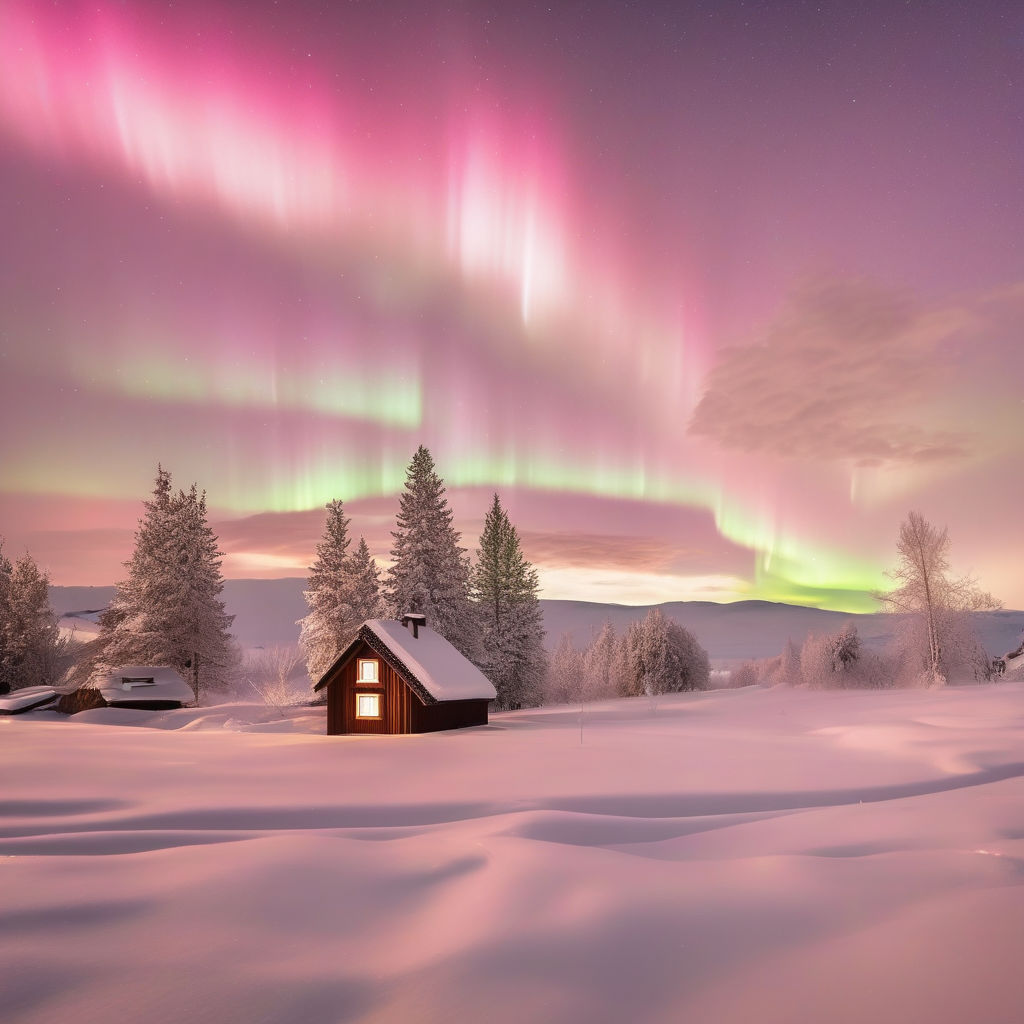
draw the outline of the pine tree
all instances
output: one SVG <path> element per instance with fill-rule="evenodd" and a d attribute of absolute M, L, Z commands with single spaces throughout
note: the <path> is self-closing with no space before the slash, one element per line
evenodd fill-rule
<path fill-rule="evenodd" d="M 317 558 L 311 567 L 305 596 L 309 612 L 300 622 L 300 644 L 305 656 L 308 674 L 312 680 L 319 680 L 338 656 L 349 644 L 364 621 L 379 616 L 381 609 L 377 568 L 362 537 L 354 555 L 349 555 L 348 518 L 345 514 L 342 501 L 334 500 L 327 504 L 327 517 L 323 538 L 317 547 Z"/>
<path fill-rule="evenodd" d="M 543 621 L 538 596 L 539 584 L 536 569 L 523 557 L 517 532 L 495 493 L 485 520 L 472 580 L 481 620 L 481 666 L 496 688 L 498 708 L 514 709 L 539 703 L 546 670 Z"/>
<path fill-rule="evenodd" d="M 443 482 L 437 473 L 430 452 L 422 444 L 411 459 L 402 493 L 391 555 L 393 563 L 388 572 L 387 597 L 394 614 L 399 616 L 407 612 L 425 614 L 428 624 L 473 661 L 481 660 L 479 628 L 476 622 L 476 609 L 470 599 L 470 565 L 465 551 L 460 545 L 460 535 L 453 527 L 453 512 L 448 505 Z"/>
<path fill-rule="evenodd" d="M 352 607 L 360 622 L 381 617 L 384 612 L 380 586 L 379 571 L 376 562 L 371 555 L 364 538 L 360 536 L 359 543 L 350 560 L 349 570 L 352 581 Z"/>
<path fill-rule="evenodd" d="M 226 689 L 230 681 L 230 675 L 239 657 L 230 633 L 234 616 L 227 614 L 222 597 L 224 582 L 221 570 L 223 553 L 219 550 L 217 538 L 208 522 L 205 492 L 199 493 L 194 483 L 188 492 L 180 492 L 175 501 L 177 563 L 179 567 L 177 604 L 179 611 L 173 634 L 174 649 L 187 655 L 186 665 L 197 703 L 206 692 Z"/>
<path fill-rule="evenodd" d="M 190 681 L 197 703 L 206 692 L 226 686 L 237 656 L 229 631 L 234 617 L 226 613 L 221 597 L 223 582 L 217 539 L 207 521 L 205 493 L 199 494 L 194 484 L 189 491 L 172 495 L 170 474 L 159 466 L 152 500 L 144 503 L 145 513 L 136 532 L 133 556 L 126 564 L 128 575 L 118 586 L 114 600 L 100 620 L 99 652 L 92 674 L 94 680 L 128 664 L 170 666 Z"/>
<path fill-rule="evenodd" d="M 31 686 L 53 684 L 62 669 L 61 660 L 68 642 L 61 638 L 56 616 L 49 602 L 49 579 L 27 552 L 13 566 L 0 552 L 0 692 Z"/>

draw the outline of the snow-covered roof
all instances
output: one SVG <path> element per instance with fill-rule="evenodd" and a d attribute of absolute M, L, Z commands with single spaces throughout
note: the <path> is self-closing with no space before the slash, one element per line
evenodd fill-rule
<path fill-rule="evenodd" d="M 59 696 L 56 690 L 50 687 L 42 686 L 33 686 L 19 689 L 0 697 L 0 714 L 16 714 L 28 711 L 54 702 Z"/>
<path fill-rule="evenodd" d="M 161 666 L 128 666 L 113 671 L 98 687 L 100 694 L 108 704 L 127 702 L 136 703 L 144 701 L 176 701 L 187 703 L 194 699 L 193 691 L 186 681 L 172 668 Z"/>
<path fill-rule="evenodd" d="M 497 698 L 494 687 L 478 668 L 441 635 L 427 626 L 419 625 L 415 638 L 412 631 L 395 620 L 374 619 L 364 623 L 355 641 L 338 660 L 346 660 L 355 645 L 362 641 L 390 656 L 413 684 L 417 684 L 435 701 L 479 699 L 491 700 Z M 320 688 L 326 680 L 326 675 L 315 687 Z"/>

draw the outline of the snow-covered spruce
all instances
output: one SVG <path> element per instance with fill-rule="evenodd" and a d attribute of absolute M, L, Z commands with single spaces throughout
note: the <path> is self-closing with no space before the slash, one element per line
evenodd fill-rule
<path fill-rule="evenodd" d="M 538 597 L 539 585 L 536 571 L 523 555 L 517 532 L 496 494 L 486 515 L 472 578 L 474 596 L 478 603 L 481 623 L 481 668 L 497 689 L 497 709 L 514 709 L 539 704 L 547 670 L 543 620 Z"/>
<path fill-rule="evenodd" d="M 49 601 L 49 579 L 27 552 L 13 564 L 0 552 L 0 694 L 23 688 L 49 685 L 55 681 L 63 669 L 63 658 L 69 642 L 61 638 L 55 615 Z"/>
<path fill-rule="evenodd" d="M 205 492 L 199 493 L 194 483 L 189 490 L 172 494 L 170 472 L 159 466 L 152 500 L 144 503 L 145 512 L 135 536 L 135 546 L 125 581 L 118 584 L 116 596 L 103 616 L 90 676 L 94 684 L 122 666 L 133 664 L 162 665 L 175 669 L 189 682 L 198 703 L 206 692 L 225 688 L 238 655 L 229 632 L 234 617 L 226 613 L 222 598 L 221 552 L 207 518 Z"/>
<path fill-rule="evenodd" d="M 386 595 L 391 612 L 397 616 L 410 612 L 425 614 L 428 624 L 477 665 L 483 660 L 477 606 L 470 600 L 470 564 L 465 550 L 460 545 L 461 536 L 453 525 L 453 513 L 448 504 L 443 481 L 438 475 L 430 452 L 421 444 L 414 455 L 408 468 L 393 537 L 392 565 L 387 574 Z"/>
<path fill-rule="evenodd" d="M 363 537 L 353 555 L 349 554 L 348 517 L 344 514 L 343 501 L 333 500 L 326 505 L 327 515 L 323 537 L 317 547 L 317 556 L 310 569 L 305 597 L 309 612 L 299 623 L 301 646 L 310 680 L 318 681 L 340 652 L 346 648 L 364 621 L 378 617 L 382 612 L 378 570 Z"/>

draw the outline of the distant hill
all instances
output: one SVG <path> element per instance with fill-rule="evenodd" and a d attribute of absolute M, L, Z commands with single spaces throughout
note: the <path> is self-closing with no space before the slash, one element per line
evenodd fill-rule
<path fill-rule="evenodd" d="M 778 655 L 789 637 L 799 644 L 810 633 L 834 632 L 846 621 L 853 618 L 865 643 L 881 647 L 891 636 L 893 620 L 884 614 L 857 615 L 762 601 L 744 601 L 728 604 L 705 602 L 671 602 L 660 606 L 666 615 L 690 629 L 717 663 Z M 265 580 L 227 580 L 224 588 L 228 611 L 235 614 L 234 634 L 244 648 L 294 645 L 299 637 L 296 621 L 305 614 L 304 578 Z M 556 600 L 541 601 L 548 635 L 547 644 L 552 649 L 563 632 L 568 632 L 578 646 L 584 646 L 607 619 L 621 632 L 630 622 L 645 616 L 651 606 L 632 606 Z M 82 623 L 83 631 L 113 596 L 114 587 L 54 587 L 50 589 L 51 601 L 58 614 Z M 979 614 L 979 628 L 987 650 L 995 656 L 1018 646 L 1024 626 L 1024 611 L 1002 611 Z"/>

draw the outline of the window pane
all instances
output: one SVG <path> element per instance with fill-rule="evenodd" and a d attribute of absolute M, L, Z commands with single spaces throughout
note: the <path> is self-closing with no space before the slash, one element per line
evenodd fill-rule
<path fill-rule="evenodd" d="M 378 694 L 357 694 L 357 717 L 362 718 L 376 718 L 380 717 L 380 698 Z"/>
<path fill-rule="evenodd" d="M 367 659 L 358 661 L 358 670 L 357 679 L 361 682 L 378 682 L 378 661 Z"/>

